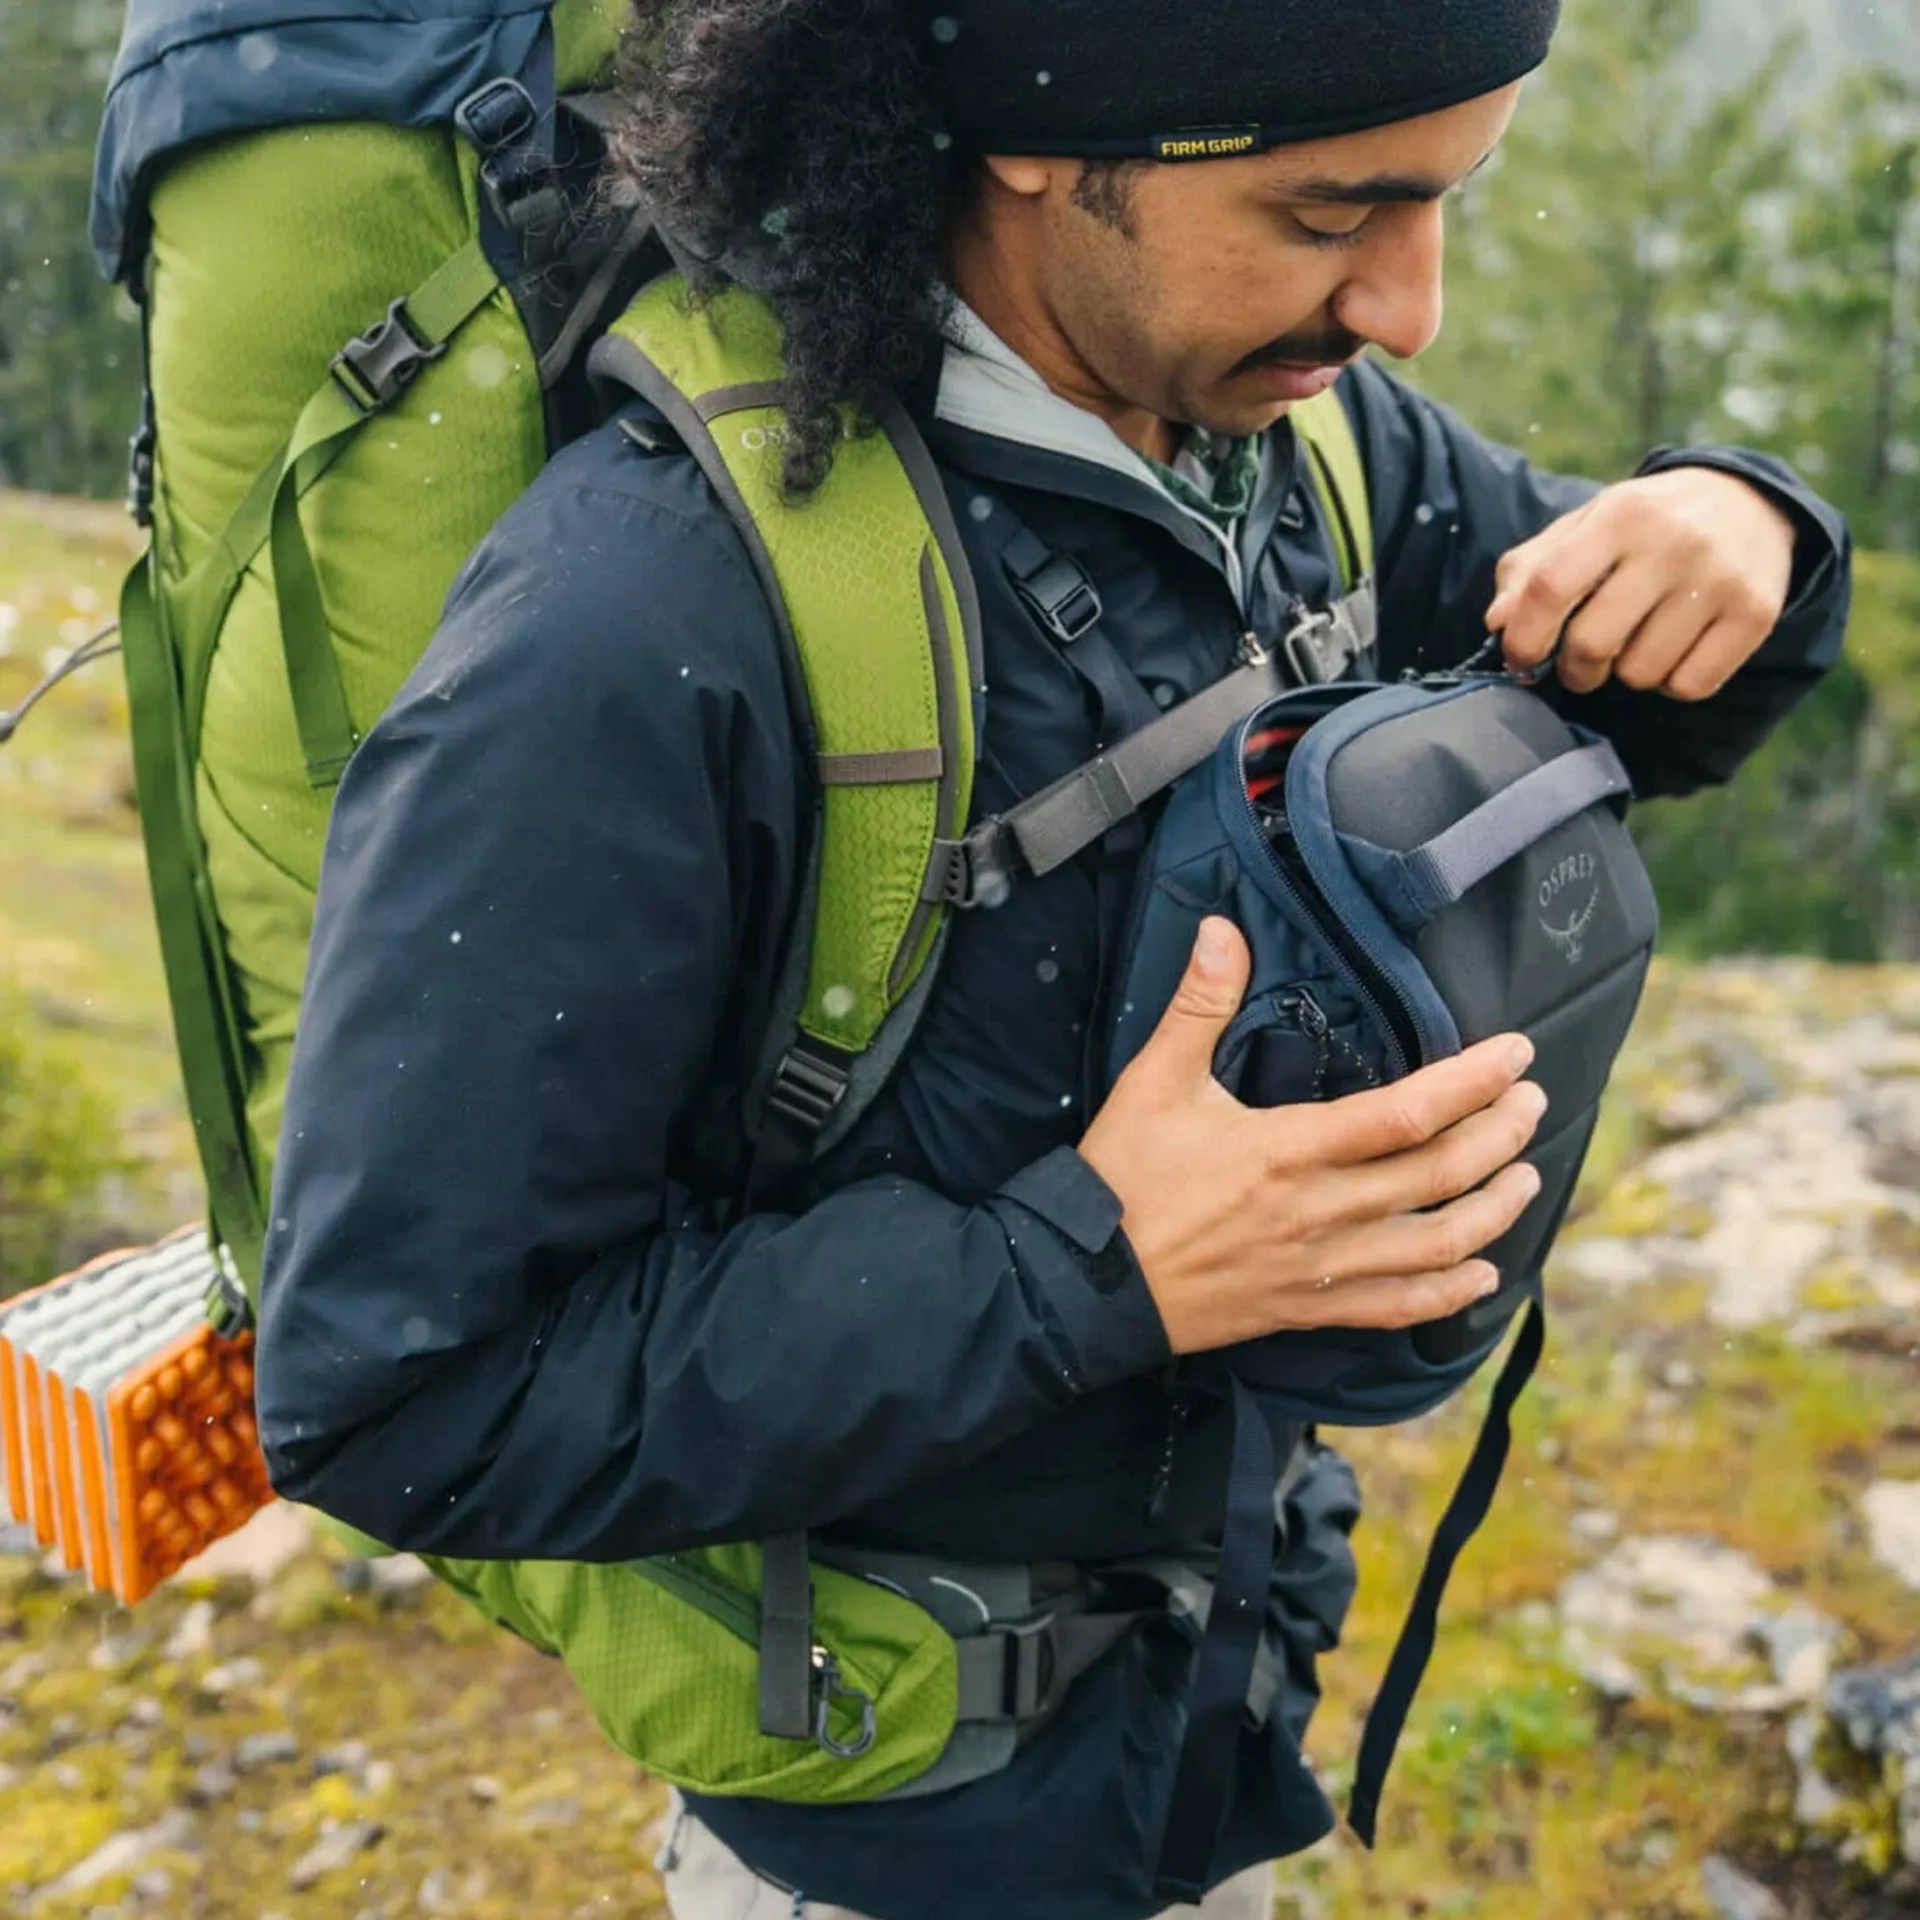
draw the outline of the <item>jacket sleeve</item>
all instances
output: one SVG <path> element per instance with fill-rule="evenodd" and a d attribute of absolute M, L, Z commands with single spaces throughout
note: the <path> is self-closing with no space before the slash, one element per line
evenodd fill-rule
<path fill-rule="evenodd" d="M 1119 1202 L 1073 1151 L 1056 1152 L 972 1205 L 897 1178 L 850 1186 L 797 1217 L 757 1213 L 723 1229 L 688 1196 L 686 1143 L 700 1105 L 753 1054 L 796 856 L 801 799 L 773 628 L 742 549 L 693 479 L 682 504 L 550 484 L 552 468 L 470 562 L 427 657 L 347 769 L 329 835 L 275 1191 L 257 1351 L 261 1431 L 275 1486 L 400 1548 L 489 1557 L 622 1558 L 822 1522 L 980 1454 L 1082 1394 L 1163 1363 L 1168 1351 L 1156 1308 L 1118 1230 Z"/>
<path fill-rule="evenodd" d="M 1495 594 L 1495 569 L 1504 553 L 1594 496 L 1598 483 L 1540 471 L 1516 451 L 1480 438 L 1447 409 L 1367 361 L 1343 381 L 1342 393 L 1362 441 L 1375 526 L 1381 603 L 1382 669 L 1390 679 L 1406 668 L 1445 669 L 1474 654 L 1488 638 L 1483 617 Z M 1566 716 L 1610 738 L 1643 797 L 1680 794 L 1727 780 L 1839 656 L 1850 598 L 1851 546 L 1845 519 L 1777 459 L 1735 448 L 1658 449 L 1640 466 L 1641 475 L 1692 464 L 1719 468 L 1754 484 L 1787 512 L 1799 533 L 1789 602 L 1773 634 L 1715 697 L 1692 704 L 1610 682 L 1589 695 L 1572 694 L 1556 678 L 1542 682 L 1541 692 Z"/>

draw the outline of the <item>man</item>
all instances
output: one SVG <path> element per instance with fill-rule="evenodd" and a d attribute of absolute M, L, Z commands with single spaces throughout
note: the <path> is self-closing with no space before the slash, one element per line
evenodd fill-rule
<path fill-rule="evenodd" d="M 1074 1565 L 1206 1551 L 1227 1471 L 1224 1423 L 1180 1400 L 1167 1360 L 1293 1326 L 1400 1326 L 1453 1312 L 1489 1281 L 1478 1259 L 1536 1188 L 1522 1155 L 1544 1105 L 1510 1036 L 1355 1100 L 1264 1114 L 1238 1108 L 1207 1071 L 1248 976 L 1238 932 L 1212 920 L 1154 1042 L 1096 1107 L 1101 991 L 1118 966 L 1138 840 L 1122 835 L 954 926 L 931 1003 L 883 1098 L 777 1207 L 728 1217 L 744 1166 L 738 1100 L 769 1010 L 813 804 L 766 603 L 722 508 L 657 415 L 640 403 L 557 461 L 469 563 L 424 664 L 348 770 L 332 830 L 284 1140 L 261 1330 L 262 1425 L 278 1485 L 402 1547 L 469 1555 L 615 1559 L 796 1528 L 870 1547 Z M 1336 386 L 1364 448 L 1377 543 L 1382 677 L 1458 663 L 1498 633 L 1512 668 L 1553 667 L 1541 695 L 1613 739 L 1644 794 L 1724 780 L 1836 654 L 1845 612 L 1848 546 L 1841 521 L 1774 461 L 1721 448 L 1661 452 L 1610 489 L 1533 472 L 1357 354 L 1414 355 L 1439 327 L 1443 198 L 1491 155 L 1554 26 L 1555 1 L 1078 0 L 640 0 L 621 160 L 685 251 L 763 291 L 786 325 L 790 487 L 802 496 L 830 464 L 842 414 L 898 390 L 934 450 L 982 597 L 987 689 L 975 814 L 1002 810 L 1228 670 L 1238 647 L 1338 593 L 1330 534 L 1285 416 L 1291 404 Z M 853 1911 L 900 1920 L 1143 1920 L 1184 1667 L 1149 1627 L 1099 1661 L 1003 1770 L 948 1792 L 840 1809 L 694 1798 L 661 1861 L 678 1920 Z M 1344 1463 L 1311 1438 L 1284 1497 L 1267 1635 L 1282 1677 L 1223 1827 L 1211 1914 L 1265 1912 L 1264 1862 L 1318 1839 L 1333 1816 L 1296 1752 L 1351 1593 L 1356 1492 Z M 1092 670 L 1018 591 L 1036 544 L 1092 583 L 1113 675 Z"/>

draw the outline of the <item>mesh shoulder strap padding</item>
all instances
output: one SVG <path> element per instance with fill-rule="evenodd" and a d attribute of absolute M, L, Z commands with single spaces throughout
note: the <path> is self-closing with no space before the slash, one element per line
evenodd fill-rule
<path fill-rule="evenodd" d="M 1373 531 L 1365 470 L 1359 442 L 1336 390 L 1332 390 L 1296 405 L 1288 416 L 1307 453 L 1313 479 L 1334 532 L 1344 589 L 1349 592 L 1374 569 Z"/>
<path fill-rule="evenodd" d="M 816 900 L 806 978 L 795 1025 L 833 1058 L 864 1054 L 923 969 L 937 934 L 940 903 L 922 897 L 935 843 L 965 830 L 975 761 L 972 689 L 978 678 L 978 617 L 956 534 L 929 457 L 903 413 L 889 412 L 878 431 L 844 438 L 826 482 L 803 502 L 787 502 L 779 484 L 786 433 L 779 322 L 759 298 L 735 287 L 696 307 L 678 275 L 649 286 L 595 350 L 589 365 L 600 380 L 637 389 L 662 410 L 730 508 L 801 672 L 821 791 Z"/>

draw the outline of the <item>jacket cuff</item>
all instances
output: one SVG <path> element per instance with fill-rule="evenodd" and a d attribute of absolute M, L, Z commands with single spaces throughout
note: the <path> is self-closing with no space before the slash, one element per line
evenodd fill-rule
<path fill-rule="evenodd" d="M 1793 569 L 1782 621 L 1802 611 L 1811 602 L 1832 589 L 1836 570 L 1846 558 L 1847 538 L 1844 519 L 1829 504 L 1811 491 L 1785 464 L 1732 447 L 1707 446 L 1694 448 L 1657 448 L 1649 454 L 1638 469 L 1635 478 L 1686 467 L 1700 467 L 1722 472 L 1747 483 L 1787 514 L 1797 531 Z"/>
<path fill-rule="evenodd" d="M 1071 1147 L 1060 1147 L 1013 1175 L 987 1204 L 1007 1229 L 1010 1252 L 1020 1273 L 1058 1329 L 1068 1357 L 1070 1386 L 1088 1393 L 1158 1369 L 1172 1356 L 1160 1314 L 1121 1225 L 1122 1203 L 1092 1167 Z"/>

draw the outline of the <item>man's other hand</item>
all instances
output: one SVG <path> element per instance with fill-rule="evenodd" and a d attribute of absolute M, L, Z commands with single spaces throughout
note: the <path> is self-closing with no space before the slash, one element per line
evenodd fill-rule
<path fill-rule="evenodd" d="M 1486 625 L 1502 637 L 1506 665 L 1515 672 L 1535 671 L 1556 654 L 1558 678 L 1573 692 L 1590 693 L 1612 678 L 1636 690 L 1657 690 L 1679 701 L 1701 701 L 1716 693 L 1765 640 L 1784 610 L 1791 579 L 1796 536 L 1792 519 L 1758 488 L 1724 471 L 1683 466 L 1611 487 L 1502 557 Z"/>

